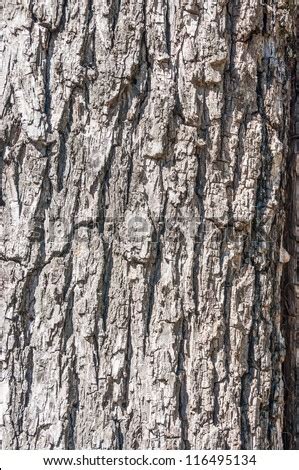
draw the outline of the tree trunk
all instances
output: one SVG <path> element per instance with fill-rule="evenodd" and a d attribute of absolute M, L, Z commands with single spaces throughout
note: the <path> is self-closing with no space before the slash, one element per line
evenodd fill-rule
<path fill-rule="evenodd" d="M 33 0 L 29 2 L 7 1 L 4 10 L 3 47 L 3 72 L 1 76 L 2 150 L 1 212 L 3 220 L 1 247 L 1 276 L 5 280 L 4 299 L 7 388 L 3 436 L 5 449 L 63 448 L 136 449 L 277 449 L 294 446 L 294 426 L 293 260 L 283 275 L 293 249 L 292 232 L 285 222 L 291 221 L 292 155 L 290 143 L 293 90 L 295 6 L 289 0 L 98 0 Z"/>

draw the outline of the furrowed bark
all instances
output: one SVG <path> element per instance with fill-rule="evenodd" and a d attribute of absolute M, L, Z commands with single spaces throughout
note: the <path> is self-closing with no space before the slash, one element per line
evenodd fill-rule
<path fill-rule="evenodd" d="M 294 350 L 289 334 L 291 318 L 283 306 L 283 267 L 289 260 L 286 220 L 289 215 L 291 110 L 295 53 L 295 6 L 291 1 L 225 0 L 199 2 L 195 0 L 63 1 L 32 0 L 5 4 L 3 36 L 4 60 L 1 78 L 3 238 L 0 268 L 7 278 L 4 291 L 5 309 L 6 369 L 9 382 L 4 431 L 5 449 L 65 448 L 134 449 L 282 449 L 284 434 L 293 431 L 286 400 L 286 386 L 294 394 Z M 292 447 L 293 438 L 285 445 Z"/>

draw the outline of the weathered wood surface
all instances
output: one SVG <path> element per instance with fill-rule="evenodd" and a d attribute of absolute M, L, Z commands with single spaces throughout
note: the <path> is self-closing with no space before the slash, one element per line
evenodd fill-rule
<path fill-rule="evenodd" d="M 0 267 L 8 278 L 4 290 L 7 372 L 10 383 L 5 419 L 4 448 L 43 448 L 164 448 L 278 449 L 283 447 L 285 395 L 283 368 L 287 346 L 282 329 L 281 280 L 283 265 L 290 260 L 284 242 L 292 87 L 294 64 L 294 6 L 292 1 L 214 0 L 109 0 L 33 0 L 29 2 L 6 2 L 2 18 L 1 131 L 4 236 Z"/>

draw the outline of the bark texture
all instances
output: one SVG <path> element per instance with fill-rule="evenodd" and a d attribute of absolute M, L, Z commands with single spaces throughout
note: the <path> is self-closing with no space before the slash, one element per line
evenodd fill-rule
<path fill-rule="evenodd" d="M 285 390 L 283 379 L 286 345 L 282 324 L 281 291 L 283 265 L 290 259 L 283 243 L 286 215 L 286 171 L 288 167 L 295 10 L 291 0 L 33 0 L 6 2 L 2 24 L 3 69 L 1 76 L 1 211 L 2 215 L 1 272 L 5 279 L 4 300 L 7 375 L 9 383 L 5 413 L 4 447 L 12 449 L 46 448 L 161 449 L 278 449 L 283 447 Z"/>

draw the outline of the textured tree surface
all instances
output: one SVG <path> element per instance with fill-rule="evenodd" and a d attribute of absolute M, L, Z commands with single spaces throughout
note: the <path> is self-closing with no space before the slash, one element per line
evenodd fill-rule
<path fill-rule="evenodd" d="M 2 216 L 1 271 L 5 276 L 5 321 L 7 388 L 3 444 L 6 449 L 65 448 L 136 449 L 140 448 L 185 449 L 282 449 L 285 434 L 292 435 L 292 409 L 286 405 L 286 393 L 293 394 L 291 321 L 282 307 L 282 283 L 291 284 L 282 269 L 290 258 L 285 240 L 290 167 L 290 144 L 295 12 L 292 0 L 43 0 L 21 1 L 6 1 L 2 20 L 1 127 Z"/>

